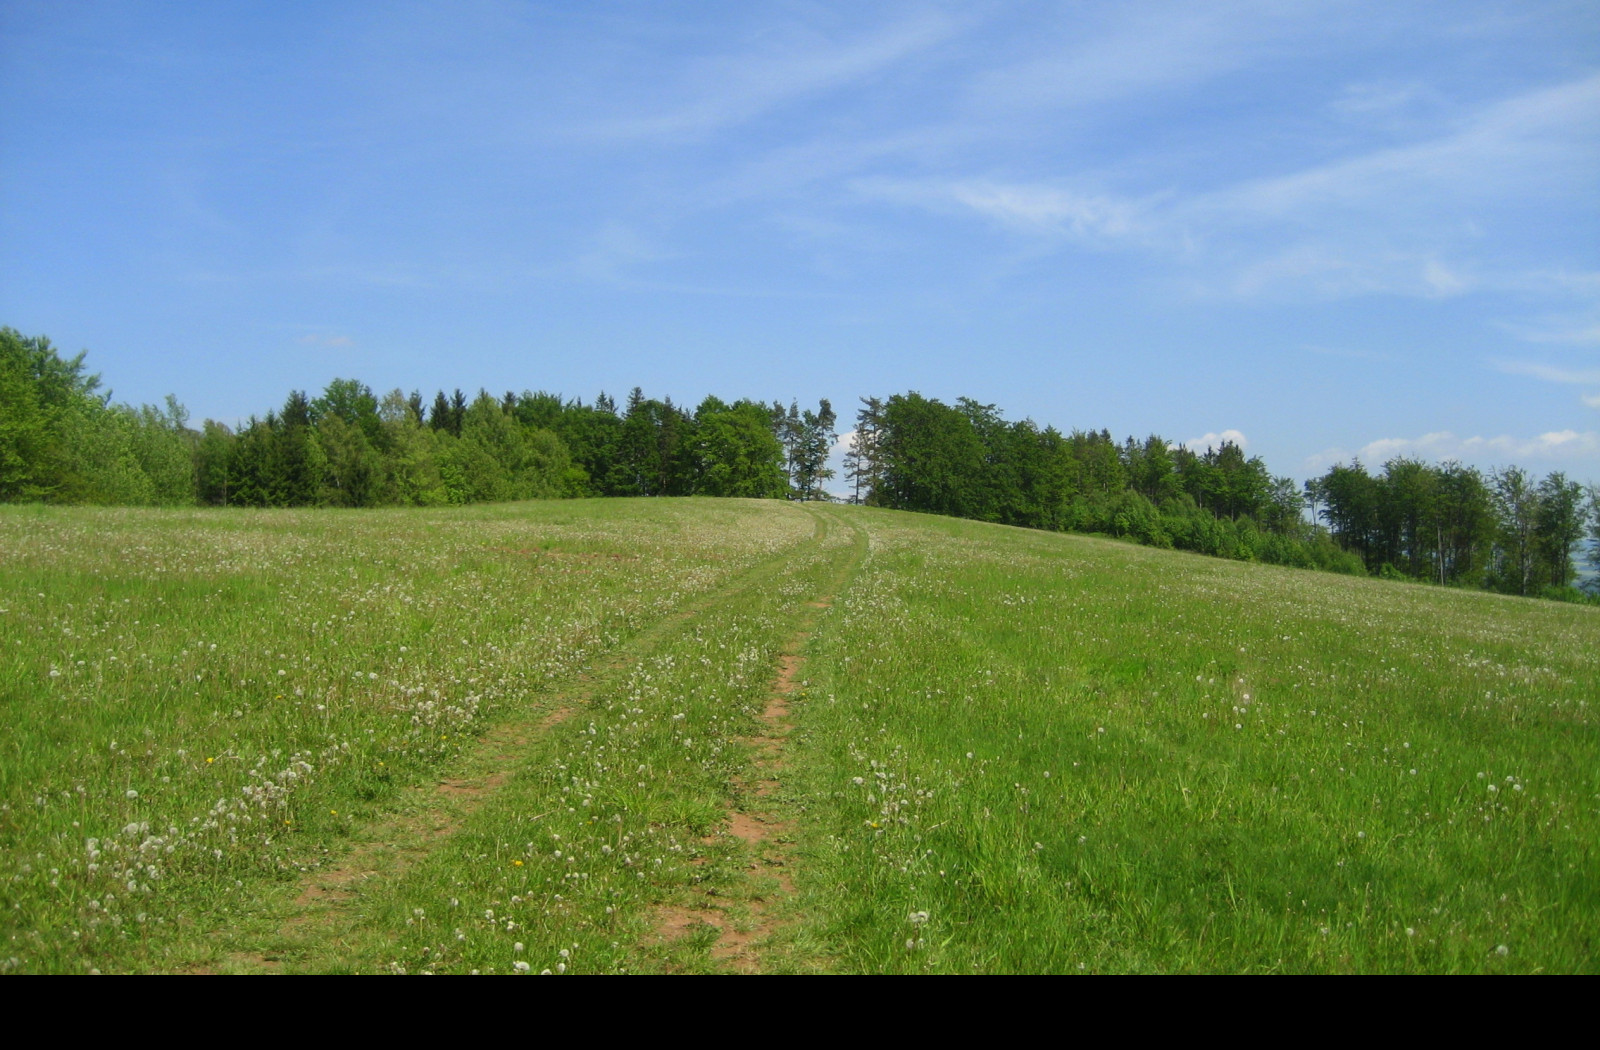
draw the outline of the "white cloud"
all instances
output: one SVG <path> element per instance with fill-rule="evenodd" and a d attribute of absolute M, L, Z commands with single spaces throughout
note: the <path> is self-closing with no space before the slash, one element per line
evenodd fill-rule
<path fill-rule="evenodd" d="M 1526 438 L 1509 435 L 1460 437 L 1449 431 L 1432 432 L 1417 438 L 1383 438 L 1370 442 L 1353 452 L 1340 448 L 1329 449 L 1307 458 L 1307 468 L 1319 471 L 1338 463 L 1348 463 L 1356 459 L 1374 469 L 1397 457 L 1408 457 L 1431 461 L 1459 460 L 1485 467 L 1510 464 L 1574 463 L 1600 469 L 1600 432 L 1564 429 Z"/>
<path fill-rule="evenodd" d="M 1581 399 L 1586 406 L 1594 408 L 1600 409 L 1600 395 L 1583 395 Z"/>
<path fill-rule="evenodd" d="M 1207 448 L 1218 449 L 1225 443 L 1230 442 L 1242 449 L 1248 447 L 1248 440 L 1243 433 L 1235 429 L 1228 429 L 1219 433 L 1213 432 L 1185 441 L 1182 446 L 1196 453 L 1203 453 Z"/>

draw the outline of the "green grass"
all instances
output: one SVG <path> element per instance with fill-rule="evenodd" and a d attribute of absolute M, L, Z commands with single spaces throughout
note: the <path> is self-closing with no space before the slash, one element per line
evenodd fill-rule
<path fill-rule="evenodd" d="M 833 876 L 808 882 L 809 904 L 845 969 L 879 972 L 1241 971 L 1400 972 L 1594 971 L 1600 927 L 1600 770 L 1595 733 L 1600 619 L 1592 610 L 1227 563 L 1094 541 L 884 514 L 861 514 L 874 534 L 874 556 L 817 644 L 810 704 L 796 752 L 810 866 Z"/>
<path fill-rule="evenodd" d="M 1600 952 L 1599 610 L 1237 564 L 1101 541 L 899 513 L 741 501 L 619 500 L 380 512 L 177 512 L 0 507 L 0 967 L 26 972 L 191 970 L 705 972 L 726 968 L 711 925 L 664 937 L 662 915 L 677 908 L 756 928 L 760 969 L 880 972 L 1594 972 Z M 803 644 L 805 688 L 793 702 L 776 796 L 754 796 L 756 748 L 779 654 Z M 784 893 L 726 826 L 733 808 L 786 821 L 773 843 L 795 888 Z"/>

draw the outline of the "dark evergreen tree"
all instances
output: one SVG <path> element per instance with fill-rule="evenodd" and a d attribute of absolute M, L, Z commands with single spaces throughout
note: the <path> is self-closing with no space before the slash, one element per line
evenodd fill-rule
<path fill-rule="evenodd" d="M 428 425 L 435 431 L 451 432 L 452 427 L 452 414 L 450 401 L 441 389 L 436 394 L 428 419 Z"/>
<path fill-rule="evenodd" d="M 823 484 L 834 476 L 834 471 L 826 465 L 836 438 L 836 416 L 828 399 L 821 399 L 818 410 L 814 412 L 807 410 L 801 414 L 793 456 L 793 486 L 797 496 L 803 501 L 828 498 Z"/>
<path fill-rule="evenodd" d="M 278 418 L 271 465 L 270 504 L 278 506 L 310 506 L 318 503 L 322 490 L 325 459 L 318 443 L 312 421 L 310 402 L 302 391 L 291 391 Z"/>

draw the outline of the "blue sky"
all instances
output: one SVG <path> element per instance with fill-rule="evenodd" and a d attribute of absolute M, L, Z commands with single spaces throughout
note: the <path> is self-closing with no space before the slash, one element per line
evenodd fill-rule
<path fill-rule="evenodd" d="M 1600 479 L 1600 9 L 1589 3 L 532 4 L 7 3 L 0 7 L 0 321 L 87 357 L 121 401 L 182 400 L 195 416 L 233 421 L 344 376 L 387 388 L 546 389 L 587 399 L 641 385 L 650 396 L 830 400 L 848 418 L 862 395 L 970 396 L 1043 423 L 1194 442 L 1235 434 L 1275 472 L 1302 479 L 1354 454 L 1374 465 L 1401 453 Z"/>

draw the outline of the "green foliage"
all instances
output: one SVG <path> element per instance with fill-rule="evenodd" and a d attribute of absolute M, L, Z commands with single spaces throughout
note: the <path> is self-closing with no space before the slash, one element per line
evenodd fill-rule
<path fill-rule="evenodd" d="M 696 412 L 692 438 L 695 463 L 694 491 L 700 495 L 765 499 L 785 497 L 788 488 L 783 469 L 783 449 L 771 428 L 767 409 L 759 403 L 743 400 L 729 407 L 716 398 L 707 398 Z"/>
<path fill-rule="evenodd" d="M 181 505 L 194 502 L 193 453 L 195 435 L 186 429 L 187 412 L 170 396 L 164 407 L 113 405 L 97 394 L 99 377 L 84 373 L 84 353 L 64 361 L 45 337 L 25 338 L 11 328 L 0 328 L 0 501 L 38 500 L 133 505 Z"/>
<path fill-rule="evenodd" d="M 882 490 L 878 497 L 883 506 L 961 517 L 977 517 L 985 510 L 975 492 L 984 466 L 985 451 L 969 417 L 958 410 L 914 392 L 891 396 L 884 404 L 880 445 Z"/>
<path fill-rule="evenodd" d="M 72 442 L 85 433 L 82 418 L 104 408 L 103 400 L 95 394 L 100 377 L 84 373 L 84 353 L 69 360 L 62 359 L 46 337 L 25 337 L 10 327 L 0 327 L 0 501 L 67 500 L 82 498 L 86 485 L 78 475 Z"/>
<path fill-rule="evenodd" d="M 384 430 L 384 442 L 391 452 L 387 463 L 388 489 L 395 502 L 405 505 L 437 506 L 449 503 L 449 495 L 440 469 L 436 431 L 424 425 L 414 406 L 397 389 L 386 395 L 380 406 L 380 420 Z"/>
<path fill-rule="evenodd" d="M 1154 435 L 1139 443 L 1130 438 L 1119 447 L 1106 431 L 1075 431 L 1065 437 L 1052 428 L 1039 429 L 1032 421 L 1006 422 L 995 407 L 963 398 L 955 409 L 912 393 L 869 403 L 857 426 L 870 435 L 852 470 L 875 485 L 864 502 L 1034 528 L 1091 532 L 1226 558 L 1359 572 L 1359 559 L 1343 553 L 1301 517 L 1305 501 L 1292 479 L 1271 477 L 1259 458 L 1247 458 L 1233 442 L 1198 455 Z M 1313 491 L 1319 502 L 1327 499 L 1320 481 Z"/>
<path fill-rule="evenodd" d="M 321 418 L 316 428 L 317 442 L 323 453 L 326 465 L 318 502 L 329 506 L 352 507 L 372 506 L 378 504 L 383 478 L 379 458 L 362 427 L 349 422 L 340 414 L 328 413 Z"/>
<path fill-rule="evenodd" d="M 201 503 L 216 506 L 229 506 L 231 496 L 236 499 L 234 454 L 237 439 L 230 429 L 224 425 L 208 419 L 204 422 L 200 438 L 196 445 L 194 457 L 195 463 L 196 495 Z"/>
<path fill-rule="evenodd" d="M 1537 498 L 1537 520 L 1534 539 L 1537 556 L 1542 563 L 1540 575 L 1545 586 L 1561 590 L 1567 590 L 1576 574 L 1572 555 L 1583 537 L 1586 521 L 1585 493 L 1582 485 L 1567 480 L 1563 473 L 1555 472 L 1539 483 Z"/>
<path fill-rule="evenodd" d="M 792 479 L 795 495 L 802 501 L 828 498 L 822 485 L 834 476 L 834 471 L 825 465 L 836 440 L 836 416 L 828 400 L 822 399 L 816 412 L 805 410 L 802 414 L 792 461 L 793 465 Z"/>

